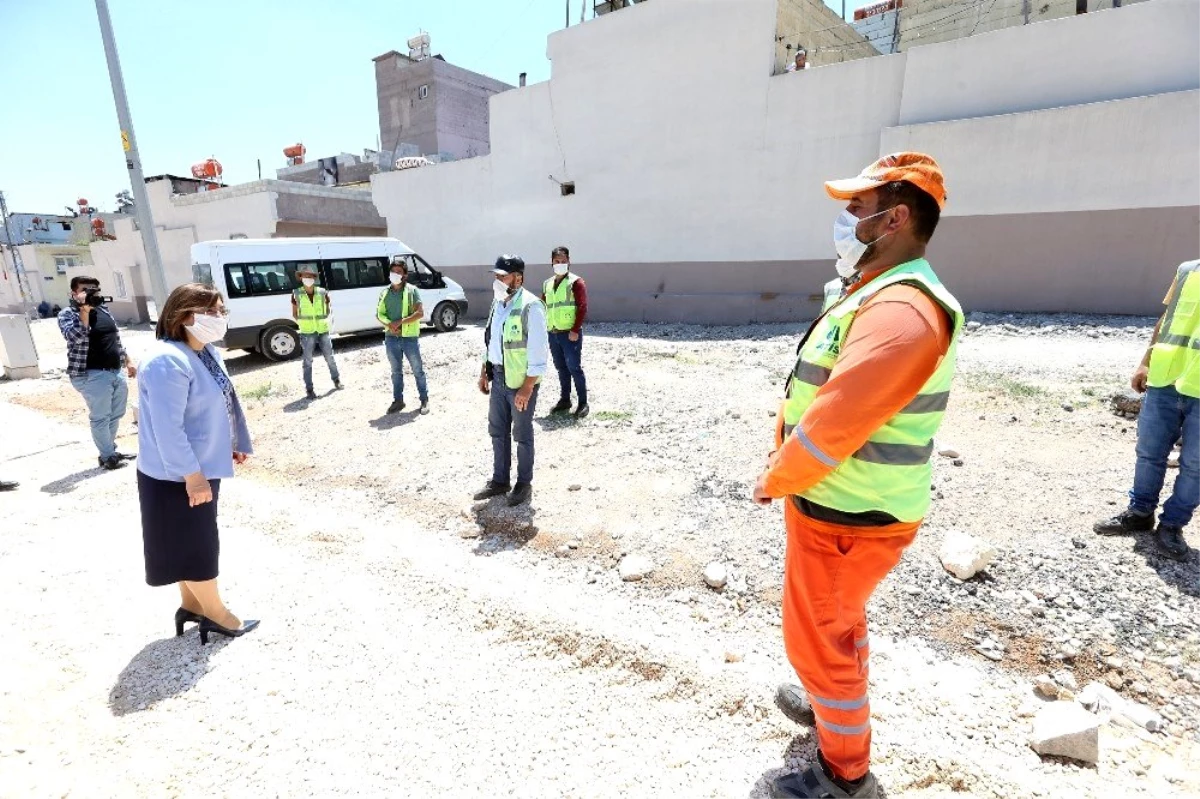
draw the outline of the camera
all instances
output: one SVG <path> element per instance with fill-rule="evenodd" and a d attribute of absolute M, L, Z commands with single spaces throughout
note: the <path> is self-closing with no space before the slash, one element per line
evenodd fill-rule
<path fill-rule="evenodd" d="M 91 307 L 98 307 L 114 299 L 110 296 L 101 295 L 99 287 L 90 287 L 85 290 L 85 304 Z"/>

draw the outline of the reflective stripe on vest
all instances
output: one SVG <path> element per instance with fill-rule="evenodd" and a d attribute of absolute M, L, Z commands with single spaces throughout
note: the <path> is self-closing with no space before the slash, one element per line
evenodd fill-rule
<path fill-rule="evenodd" d="M 1182 263 L 1177 270 L 1174 294 L 1160 324 L 1158 338 L 1151 351 L 1147 383 L 1154 388 L 1173 387 L 1182 395 L 1200 399 L 1200 260 Z"/>
<path fill-rule="evenodd" d="M 569 273 L 555 288 L 555 278 L 550 278 L 544 283 L 543 292 L 546 299 L 547 319 L 547 327 L 550 332 L 565 332 L 573 329 L 577 319 L 577 310 L 573 287 L 574 282 L 579 279 L 578 276 Z"/>
<path fill-rule="evenodd" d="M 323 334 L 329 332 L 328 319 L 328 304 L 326 300 L 327 293 L 325 289 L 315 286 L 313 295 L 311 299 L 303 288 L 296 289 L 293 296 L 297 304 L 297 320 L 300 334 Z"/>
<path fill-rule="evenodd" d="M 923 258 L 892 269 L 834 303 L 812 326 L 799 346 L 798 358 L 788 382 L 783 421 L 783 436 L 795 434 L 808 452 L 834 469 L 827 477 L 800 496 L 816 504 L 850 513 L 883 511 L 904 522 L 919 521 L 928 509 L 934 434 L 940 425 L 947 404 L 956 358 L 957 339 L 966 319 L 956 299 L 948 292 Z M 949 350 L 914 399 L 877 430 L 855 453 L 840 463 L 820 452 L 796 427 L 819 390 L 828 380 L 841 352 L 856 313 L 867 300 L 883 288 L 902 283 L 918 287 L 949 313 L 953 323 Z"/>

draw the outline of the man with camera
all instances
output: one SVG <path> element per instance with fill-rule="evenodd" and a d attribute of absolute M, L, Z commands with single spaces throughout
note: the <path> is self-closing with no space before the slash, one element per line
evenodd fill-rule
<path fill-rule="evenodd" d="M 103 305 L 112 299 L 102 295 L 99 280 L 90 277 L 76 276 L 70 282 L 71 297 L 70 306 L 58 315 L 59 328 L 68 345 L 68 374 L 73 387 L 82 395 L 88 407 L 92 436 L 99 454 L 99 466 L 111 470 L 120 468 L 136 456 L 119 453 L 116 447 L 116 436 L 120 421 L 126 410 L 128 391 L 127 377 L 135 377 L 136 369 L 123 347 L 115 318 Z"/>

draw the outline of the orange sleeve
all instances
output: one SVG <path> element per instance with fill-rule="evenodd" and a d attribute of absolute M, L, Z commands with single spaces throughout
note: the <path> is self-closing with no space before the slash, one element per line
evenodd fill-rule
<path fill-rule="evenodd" d="M 855 316 L 841 354 L 825 384 L 818 391 L 793 433 L 779 448 L 763 483 L 767 494 L 775 498 L 802 493 L 821 481 L 841 463 L 859 449 L 876 430 L 908 404 L 932 375 L 949 348 L 951 326 L 947 313 L 921 290 L 904 284 L 885 288 L 865 303 Z"/>
<path fill-rule="evenodd" d="M 1178 275 L 1176 275 L 1163 301 L 1163 305 L 1166 306 L 1170 305 L 1174 295 L 1178 281 Z"/>

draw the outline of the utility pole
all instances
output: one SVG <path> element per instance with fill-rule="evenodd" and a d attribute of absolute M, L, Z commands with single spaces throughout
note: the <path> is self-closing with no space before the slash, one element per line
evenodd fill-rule
<path fill-rule="evenodd" d="M 167 297 L 166 279 L 158 246 L 154 224 L 124 85 L 122 73 L 114 38 L 107 0 L 95 0 L 121 134 L 135 205 L 135 214 L 143 241 L 155 307 L 154 317 L 162 309 Z"/>
<path fill-rule="evenodd" d="M 565 7 L 565 27 L 570 27 L 570 0 L 566 0 Z"/>
<path fill-rule="evenodd" d="M 4 237 L 12 256 L 15 275 L 21 297 L 22 311 L 28 315 L 33 303 L 33 295 L 28 283 L 21 256 L 14 241 L 10 225 L 7 207 L 3 192 L 0 192 L 0 219 L 3 223 Z"/>

